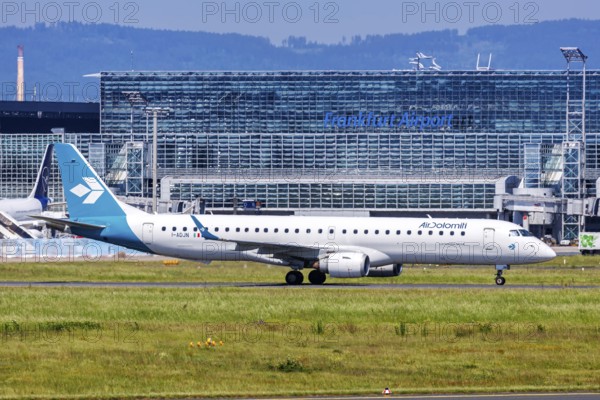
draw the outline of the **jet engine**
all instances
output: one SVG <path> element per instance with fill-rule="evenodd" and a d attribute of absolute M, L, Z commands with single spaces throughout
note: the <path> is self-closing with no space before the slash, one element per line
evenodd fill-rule
<path fill-rule="evenodd" d="M 319 261 L 318 268 L 321 272 L 330 274 L 331 277 L 338 278 L 358 278 L 366 276 L 369 272 L 370 264 L 370 259 L 366 254 L 360 253 L 341 252 L 339 253 L 335 253 Z"/>
<path fill-rule="evenodd" d="M 369 270 L 368 277 L 392 277 L 399 276 L 402 272 L 403 268 L 402 264 L 391 264 L 380 267 L 376 268 L 372 268 Z"/>

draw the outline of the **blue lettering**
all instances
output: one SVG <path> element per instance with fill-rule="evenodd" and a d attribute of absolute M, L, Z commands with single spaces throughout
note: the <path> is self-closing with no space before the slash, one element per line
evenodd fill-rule
<path fill-rule="evenodd" d="M 400 118 L 397 118 L 396 114 L 386 115 L 378 115 L 372 112 L 366 113 L 361 111 L 356 115 L 337 116 L 332 112 L 326 112 L 322 123 L 325 128 L 365 127 L 387 127 L 410 128 L 416 128 L 423 131 L 427 128 L 453 128 L 452 124 L 454 116 L 453 114 L 445 115 L 418 115 L 414 112 L 404 112 Z"/>
<path fill-rule="evenodd" d="M 330 120 L 333 114 L 334 113 L 329 112 L 327 113 L 326 113 L 324 121 L 324 128 L 327 128 L 328 123 L 330 123 Z"/>
<path fill-rule="evenodd" d="M 405 127 L 409 127 L 409 113 L 407 112 L 405 112 L 401 120 L 398 125 L 400 128 L 403 124 Z"/>
<path fill-rule="evenodd" d="M 358 126 L 363 127 L 365 126 L 366 120 L 366 116 L 362 114 L 364 113 L 362 112 L 363 111 L 359 112 L 358 122 Z"/>

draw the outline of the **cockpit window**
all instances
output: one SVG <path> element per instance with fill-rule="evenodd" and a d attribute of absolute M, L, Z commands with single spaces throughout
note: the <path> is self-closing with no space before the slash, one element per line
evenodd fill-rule
<path fill-rule="evenodd" d="M 517 230 L 510 230 L 509 232 L 509 236 L 512 237 L 516 236 L 520 236 L 519 231 Z"/>
<path fill-rule="evenodd" d="M 526 230 L 522 229 L 523 230 L 519 230 L 520 235 L 524 237 L 533 237 L 534 235 L 530 232 Z"/>

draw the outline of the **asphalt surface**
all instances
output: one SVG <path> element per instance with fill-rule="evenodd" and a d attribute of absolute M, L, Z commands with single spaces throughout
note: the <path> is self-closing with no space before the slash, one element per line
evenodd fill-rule
<path fill-rule="evenodd" d="M 512 285 L 508 283 L 503 286 L 498 286 L 492 283 L 488 284 L 337 284 L 311 285 L 307 283 L 299 286 L 290 286 L 284 283 L 259 283 L 237 282 L 78 282 L 74 281 L 50 282 L 6 281 L 8 282 L 0 282 L 0 287 L 44 287 L 48 288 L 55 287 L 92 288 L 213 288 L 224 287 L 247 288 L 280 288 L 295 289 L 312 288 L 321 290 L 334 289 L 368 289 L 373 290 L 394 289 L 398 290 L 419 289 L 489 289 L 493 290 L 514 289 L 540 290 L 549 289 L 553 290 L 562 289 L 600 289 L 598 285 L 565 286 L 557 285 Z"/>
<path fill-rule="evenodd" d="M 585 400 L 600 399 L 600 392 L 598 393 L 542 393 L 520 394 L 505 394 L 463 395 L 458 394 L 446 395 L 406 395 L 402 396 L 389 395 L 385 396 L 381 395 L 375 396 L 344 396 L 334 397 L 336 396 L 298 397 L 267 398 L 261 400 L 297 400 L 301 399 L 312 400 L 318 399 L 329 400 L 362 400 L 399 399 L 410 400 L 441 399 L 457 399 L 480 400 L 557 400 L 561 399 L 574 400 Z"/>

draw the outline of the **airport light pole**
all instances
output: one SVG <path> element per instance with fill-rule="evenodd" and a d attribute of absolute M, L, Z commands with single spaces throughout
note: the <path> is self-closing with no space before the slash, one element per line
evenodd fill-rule
<path fill-rule="evenodd" d="M 152 212 L 157 214 L 157 187 L 158 183 L 157 162 L 157 150 L 158 122 L 158 118 L 159 114 L 163 116 L 168 115 L 171 110 L 170 108 L 158 107 L 147 107 L 146 110 L 147 115 L 152 113 L 153 117 L 153 138 L 152 161 L 152 175 L 153 179 L 152 202 Z"/>

